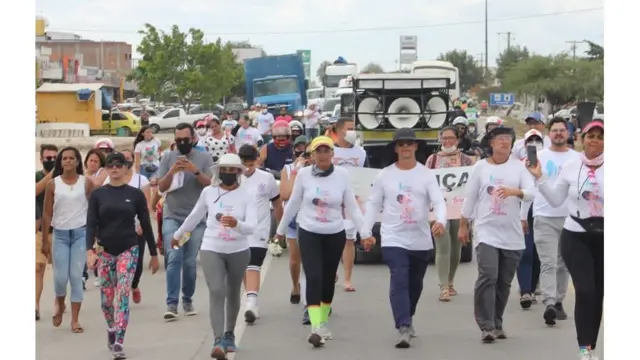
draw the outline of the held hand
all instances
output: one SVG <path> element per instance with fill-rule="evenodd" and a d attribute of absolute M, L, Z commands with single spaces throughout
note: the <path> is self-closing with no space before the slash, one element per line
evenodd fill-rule
<path fill-rule="evenodd" d="M 182 166 L 182 162 L 178 161 L 175 163 L 174 163 L 170 169 L 170 173 L 173 174 L 175 174 L 183 170 Z"/>
<path fill-rule="evenodd" d="M 177 239 L 172 239 L 171 242 L 171 248 L 174 249 L 178 249 L 180 246 L 179 240 Z"/>
<path fill-rule="evenodd" d="M 505 199 L 509 197 L 516 197 L 520 194 L 520 190 L 519 189 L 509 188 L 500 188 L 496 190 L 497 194 L 500 199 Z"/>
<path fill-rule="evenodd" d="M 221 224 L 225 227 L 231 228 L 235 228 L 237 226 L 238 222 L 233 216 L 223 216 L 221 219 Z"/>
<path fill-rule="evenodd" d="M 537 162 L 536 166 L 531 166 L 529 160 L 526 160 L 525 165 L 530 174 L 534 176 L 536 180 L 542 177 L 542 173 L 540 161 Z"/>
<path fill-rule="evenodd" d="M 376 241 L 375 237 L 371 236 L 370 237 L 363 239 L 361 239 L 361 243 L 367 252 L 372 250 L 376 243 Z"/>
<path fill-rule="evenodd" d="M 468 244 L 470 240 L 469 237 L 469 228 L 465 226 L 460 226 L 458 233 L 458 238 L 460 242 L 464 245 Z"/>
<path fill-rule="evenodd" d="M 524 234 L 528 234 L 528 221 L 526 220 L 521 220 L 522 227 Z"/>
<path fill-rule="evenodd" d="M 285 236 L 284 235 L 280 235 L 276 234 L 275 237 L 275 239 L 278 243 L 283 244 L 285 240 Z"/>
<path fill-rule="evenodd" d="M 140 225 L 136 225 L 135 230 L 136 234 L 139 236 L 141 236 L 143 232 L 141 227 Z"/>
<path fill-rule="evenodd" d="M 96 254 L 95 254 L 93 250 L 88 250 L 87 253 L 87 265 L 88 269 L 94 269 L 96 264 L 97 264 L 98 258 Z"/>
<path fill-rule="evenodd" d="M 438 222 L 435 222 L 432 226 L 431 230 L 434 236 L 442 236 L 445 232 L 445 226 L 442 224 Z"/>
<path fill-rule="evenodd" d="M 149 264 L 149 269 L 151 270 L 152 274 L 155 274 L 159 269 L 159 261 L 157 256 L 151 256 Z"/>

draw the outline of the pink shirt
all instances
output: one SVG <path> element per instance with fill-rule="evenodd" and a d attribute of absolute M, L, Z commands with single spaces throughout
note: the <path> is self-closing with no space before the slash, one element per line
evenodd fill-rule
<path fill-rule="evenodd" d="M 292 117 L 289 115 L 280 115 L 274 120 L 277 121 L 283 120 L 286 121 L 288 123 L 292 121 Z"/>

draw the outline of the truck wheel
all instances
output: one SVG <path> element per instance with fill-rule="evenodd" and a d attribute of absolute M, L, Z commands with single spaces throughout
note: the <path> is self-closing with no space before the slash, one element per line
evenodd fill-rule
<path fill-rule="evenodd" d="M 150 125 L 150 129 L 151 129 L 153 133 L 158 133 L 160 131 L 160 127 L 156 124 L 152 124 Z"/>

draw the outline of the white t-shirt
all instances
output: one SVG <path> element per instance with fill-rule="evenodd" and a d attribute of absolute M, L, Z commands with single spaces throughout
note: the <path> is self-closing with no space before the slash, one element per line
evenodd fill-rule
<path fill-rule="evenodd" d="M 366 151 L 360 146 L 355 146 L 347 148 L 344 148 L 336 146 L 334 150 L 333 164 L 338 166 L 355 167 L 363 167 L 365 163 L 366 159 Z"/>
<path fill-rule="evenodd" d="M 257 128 L 261 135 L 267 134 L 270 130 L 275 121 L 273 116 L 271 113 L 267 112 L 265 113 L 260 113 L 257 118 Z"/>
<path fill-rule="evenodd" d="M 369 231 L 361 236 L 366 237 L 370 236 L 373 225 L 382 210 L 381 235 L 381 246 L 398 247 L 410 250 L 433 250 L 433 244 L 429 222 L 429 212 L 433 205 L 437 221 L 445 225 L 447 221 L 446 205 L 444 197 L 433 172 L 419 162 L 412 170 L 400 170 L 395 163 L 383 169 L 379 174 L 372 188 L 365 212 L 365 227 Z"/>
<path fill-rule="evenodd" d="M 308 166 L 299 170 L 294 183 L 291 196 L 286 205 L 282 219 L 277 230 L 277 234 L 284 235 L 289 224 L 296 214 L 299 227 L 307 231 L 319 234 L 336 234 L 345 229 L 342 208 L 343 203 L 346 212 L 355 223 L 358 230 L 363 226 L 363 217 L 350 184 L 348 170 L 341 167 L 335 167 L 333 172 L 326 177 L 314 176 L 312 172 L 312 167 Z"/>
<path fill-rule="evenodd" d="M 502 199 L 497 196 L 497 190 L 502 187 L 507 188 L 521 189 L 524 193 L 523 201 L 531 201 L 535 195 L 535 191 L 533 179 L 521 161 L 510 158 L 506 163 L 498 165 L 491 164 L 485 159 L 478 161 L 472 170 L 466 185 L 465 197 L 462 212 L 463 217 L 470 219 L 473 215 L 476 244 L 483 243 L 499 249 L 510 250 L 525 250 L 524 236 L 520 219 L 521 198 L 513 197 Z"/>
<path fill-rule="evenodd" d="M 576 159 L 580 159 L 579 153 L 571 149 L 564 152 L 557 152 L 549 149 L 545 149 L 536 154 L 541 165 L 543 175 L 547 176 L 551 182 L 553 184 L 567 162 Z M 537 191 L 533 203 L 533 216 L 554 217 L 564 217 L 568 216 L 568 199 L 561 207 L 552 207 L 544 197 Z M 521 210 L 521 219 L 526 221 L 529 209 L 531 206 L 531 202 L 523 202 Z"/>
<path fill-rule="evenodd" d="M 174 233 L 173 238 L 179 239 L 186 233 L 193 230 L 207 214 L 206 227 L 202 241 L 201 250 L 228 254 L 243 251 L 249 248 L 249 236 L 256 230 L 257 220 L 255 201 L 255 195 L 241 184 L 236 190 L 228 191 L 217 186 L 208 186 L 202 192 L 195 206 L 178 230 Z M 235 228 L 224 227 L 220 222 L 221 216 L 233 216 L 238 222 Z"/>
<path fill-rule="evenodd" d="M 304 124 L 306 129 L 317 129 L 318 127 L 319 112 L 306 109 L 304 112 Z"/>
<path fill-rule="evenodd" d="M 227 119 L 222 122 L 221 126 L 224 132 L 225 131 L 230 131 L 234 129 L 237 125 L 238 123 L 239 122 L 233 119 Z"/>
<path fill-rule="evenodd" d="M 247 129 L 241 127 L 236 134 L 235 138 L 236 144 L 236 148 L 239 149 L 245 144 L 249 144 L 253 146 L 257 146 L 257 145 L 260 140 L 264 141 L 259 130 L 255 128 L 251 127 L 245 128 Z"/>
<path fill-rule="evenodd" d="M 250 177 L 242 176 L 242 185 L 245 190 L 257 195 L 253 202 L 253 206 L 255 207 L 257 216 L 257 226 L 253 234 L 249 236 L 249 243 L 250 247 L 267 247 L 267 240 L 269 239 L 271 228 L 271 211 L 270 204 L 271 200 L 278 198 L 280 193 L 278 185 L 273 175 L 257 168 Z"/>
<path fill-rule="evenodd" d="M 512 147 L 511 157 L 516 160 L 521 160 L 527 158 L 527 151 L 524 139 L 518 139 L 514 144 L 513 149 Z M 550 148 L 552 144 L 551 140 L 549 136 L 545 135 L 543 139 L 543 148 L 546 149 Z"/>
<path fill-rule="evenodd" d="M 228 153 L 231 146 L 235 144 L 235 138 L 229 134 L 225 134 L 219 139 L 209 134 L 204 140 L 204 145 L 208 153 L 212 156 L 220 157 Z"/>
<path fill-rule="evenodd" d="M 599 217 L 604 217 L 604 165 L 595 170 L 595 178 L 589 176 L 590 169 L 582 163 L 581 159 L 572 159 L 566 163 L 554 183 L 550 182 L 548 177 L 544 176 L 538 182 L 538 188 L 541 194 L 544 196 L 551 206 L 562 206 L 567 199 L 569 215 L 580 218 Z M 584 229 L 569 216 L 566 217 L 564 229 L 575 232 L 584 232 Z"/>
<path fill-rule="evenodd" d="M 154 165 L 159 167 L 160 161 L 160 150 L 161 144 L 159 140 L 153 138 L 149 141 L 142 141 L 138 143 L 135 147 L 134 152 L 140 155 L 140 165 Z"/>

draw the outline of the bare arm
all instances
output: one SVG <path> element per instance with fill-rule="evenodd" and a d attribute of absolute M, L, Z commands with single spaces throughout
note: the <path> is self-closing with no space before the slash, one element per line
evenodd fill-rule
<path fill-rule="evenodd" d="M 36 196 L 38 196 L 44 192 L 48 183 L 52 178 L 53 171 L 49 171 L 39 182 L 36 183 Z"/>
<path fill-rule="evenodd" d="M 99 187 L 103 185 L 105 181 L 108 176 L 108 172 L 103 169 L 98 175 L 92 178 L 91 179 L 94 186 L 95 187 Z"/>
<path fill-rule="evenodd" d="M 264 164 L 267 158 L 266 144 L 260 148 L 260 155 L 258 161 L 258 166 L 260 167 L 264 167 Z"/>
<path fill-rule="evenodd" d="M 284 169 L 281 173 L 280 184 L 280 197 L 282 201 L 288 201 L 291 195 L 293 187 L 293 184 L 297 175 L 297 171 L 291 171 L 289 176 L 289 172 Z"/>
<path fill-rule="evenodd" d="M 51 225 L 53 210 L 54 200 L 55 184 L 52 179 L 47 182 L 45 193 L 44 206 L 42 217 L 42 240 L 44 244 L 49 234 L 49 229 Z"/>

